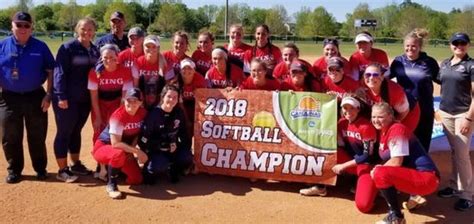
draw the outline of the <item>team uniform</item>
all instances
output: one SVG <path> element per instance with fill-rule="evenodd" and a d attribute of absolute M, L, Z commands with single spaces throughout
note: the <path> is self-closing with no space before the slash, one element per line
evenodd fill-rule
<path fill-rule="evenodd" d="M 361 78 L 367 66 L 372 63 L 378 63 L 382 65 L 385 69 L 389 69 L 389 64 L 388 57 L 385 51 L 376 48 L 372 48 L 372 50 L 371 54 L 369 58 L 366 58 L 361 54 L 358 51 L 352 54 L 349 60 L 349 67 L 353 70 L 349 73 L 353 79 L 357 81 L 363 79 Z"/>
<path fill-rule="evenodd" d="M 193 79 L 191 83 L 187 85 L 183 85 L 182 89 L 183 93 L 183 98 L 182 96 L 185 115 L 186 115 L 189 122 L 186 123 L 188 127 L 187 126 L 188 130 L 189 137 L 193 135 L 194 118 L 195 102 L 194 91 L 199 88 L 207 88 L 208 84 L 206 80 L 200 74 L 196 73 L 195 73 L 193 77 Z"/>
<path fill-rule="evenodd" d="M 278 81 L 282 82 L 286 79 L 290 77 L 290 70 L 288 65 L 283 61 L 276 65 L 273 71 L 273 77 L 277 79 Z M 309 73 L 314 76 L 314 74 L 313 70 L 311 66 L 307 61 L 300 59 L 297 60 L 299 61 L 304 64 L 304 65 L 308 70 Z"/>
<path fill-rule="evenodd" d="M 154 177 L 156 174 L 166 172 L 170 167 L 170 173 L 172 177 L 176 177 L 193 164 L 193 157 L 191 151 L 191 138 L 187 135 L 184 113 L 179 107 L 175 106 L 171 112 L 166 112 L 159 106 L 157 106 L 149 113 L 145 120 L 141 138 L 139 143 L 141 148 L 146 150 L 149 159 L 144 168 L 144 173 L 150 177 Z M 169 151 L 173 144 L 176 146 L 176 151 L 172 153 Z"/>
<path fill-rule="evenodd" d="M 406 94 L 401 86 L 391 80 L 385 79 L 384 82 L 387 82 L 387 89 L 382 91 L 388 91 L 388 99 L 383 99 L 381 95 L 376 95 L 371 92 L 368 88 L 366 94 L 370 105 L 380 102 L 385 101 L 393 108 L 396 114 L 402 112 L 409 110 L 409 112 L 406 116 L 401 122 L 403 124 L 407 127 L 407 129 L 413 132 L 417 127 L 420 116 L 420 107 L 416 101 L 410 103 Z"/>
<path fill-rule="evenodd" d="M 135 65 L 138 58 L 144 54 L 143 52 L 140 54 L 136 54 L 131 51 L 131 48 L 127 48 L 119 53 L 118 58 L 119 63 L 121 64 L 125 67 L 130 69 Z"/>
<path fill-rule="evenodd" d="M 104 69 L 99 75 L 95 70 L 92 69 L 89 74 L 88 84 L 87 89 L 98 91 L 98 104 L 100 109 L 100 113 L 101 119 L 103 123 L 99 132 L 94 131 L 93 140 L 95 142 L 97 138 L 101 132 L 106 126 L 112 113 L 121 105 L 122 93 L 133 87 L 132 77 L 130 69 L 120 66 L 114 71 L 110 72 Z M 94 123 L 96 119 L 96 114 L 92 112 L 91 117 L 92 123 Z"/>
<path fill-rule="evenodd" d="M 274 45 L 268 42 L 267 46 L 261 48 L 256 46 L 252 47 L 249 51 L 248 49 L 244 54 L 244 72 L 246 73 L 250 73 L 250 64 L 252 60 L 252 59 L 256 58 L 261 60 L 265 62 L 269 68 L 269 74 L 272 74 L 273 72 L 274 67 L 278 64 L 283 61 L 281 52 L 279 48 Z"/>
<path fill-rule="evenodd" d="M 162 90 L 165 85 L 164 73 L 169 70 L 167 66 L 163 60 L 163 57 L 159 57 L 158 61 L 153 64 L 147 62 L 145 56 L 142 56 L 137 59 L 136 64 L 132 70 L 132 74 L 133 78 L 139 80 L 138 85 L 139 89 L 143 92 L 144 96 L 144 106 L 149 109 L 155 106 L 159 103 L 159 96 Z"/>
<path fill-rule="evenodd" d="M 310 86 L 309 86 L 305 84 L 302 86 L 296 86 L 293 82 L 291 77 L 289 77 L 286 79 L 281 83 L 280 90 L 285 91 L 290 91 L 288 90 L 297 91 L 316 92 L 322 92 L 322 88 L 321 83 L 315 80 L 311 80 L 311 82 Z"/>
<path fill-rule="evenodd" d="M 146 109 L 140 108 L 133 116 L 127 113 L 124 106 L 120 106 L 111 116 L 107 127 L 102 132 L 95 143 L 92 153 L 95 160 L 101 164 L 106 164 L 114 168 L 119 168 L 127 176 L 126 180 L 127 184 L 140 184 L 143 180 L 139 165 L 133 155 L 111 145 L 111 134 L 122 136 L 120 141 L 132 146 L 135 144 L 140 133 L 143 122 L 146 115 Z"/>
<path fill-rule="evenodd" d="M 130 47 L 129 42 L 127 35 L 123 35 L 122 39 L 119 39 L 115 34 L 109 33 L 97 39 L 95 44 L 98 48 L 99 49 L 106 44 L 114 44 L 118 46 L 121 51 L 122 51 Z"/>
<path fill-rule="evenodd" d="M 240 46 L 236 47 L 229 48 L 229 44 L 225 44 L 224 47 L 224 48 L 228 50 L 229 55 L 231 55 L 239 59 L 243 62 L 244 60 L 244 56 L 245 52 L 252 49 L 252 46 L 249 45 L 244 43 L 241 43 Z"/>
<path fill-rule="evenodd" d="M 338 125 L 339 139 L 342 140 L 342 145 L 338 148 L 337 155 L 337 163 L 340 164 L 354 159 L 357 165 L 356 167 L 352 167 L 346 170 L 346 172 L 358 176 L 355 197 L 356 206 L 360 212 L 366 213 L 370 211 L 373 207 L 377 191 L 370 175 L 370 171 L 373 167 L 371 163 L 373 163 L 372 154 L 372 149 L 377 137 L 376 129 L 373 127 L 370 121 L 360 116 L 357 119 L 351 123 L 346 119 L 343 118 L 339 120 Z"/>
<path fill-rule="evenodd" d="M 272 91 L 279 90 L 280 88 L 280 83 L 275 79 L 268 79 L 267 77 L 265 84 L 262 86 L 256 86 L 252 77 L 250 76 L 249 76 L 241 83 L 240 87 L 241 89 L 256 90 L 265 90 Z"/>
<path fill-rule="evenodd" d="M 230 66 L 230 77 L 225 77 L 228 75 L 226 74 L 221 74 L 217 69 L 215 66 L 211 67 L 207 73 L 206 74 L 206 79 L 210 88 L 221 88 L 232 87 L 234 88 L 240 85 L 244 79 L 244 77 L 242 69 L 236 65 L 235 65 L 231 63 Z"/>
<path fill-rule="evenodd" d="M 174 70 L 172 71 L 176 74 L 178 74 L 180 70 L 180 62 L 185 58 L 190 58 L 189 56 L 185 54 L 183 57 L 179 58 L 175 55 L 173 51 L 167 51 L 162 54 L 164 57 L 167 63 L 167 66 L 168 70 Z"/>
<path fill-rule="evenodd" d="M 345 93 L 353 93 L 361 87 L 359 83 L 351 78 L 347 76 L 344 76 L 342 80 L 337 83 L 334 83 L 329 76 L 325 76 L 323 80 L 323 88 L 325 92 L 331 92 L 336 94 L 338 100 L 340 101 Z"/>
<path fill-rule="evenodd" d="M 378 166 L 374 168 L 373 179 L 375 185 L 377 189 L 381 190 L 391 208 L 394 203 L 398 203 L 396 190 L 413 195 L 419 195 L 423 196 L 433 193 L 437 189 L 440 180 L 438 171 L 435 164 L 418 140 L 403 124 L 397 123 L 393 123 L 387 130 L 380 133 L 378 154 L 383 164 L 394 157 L 404 157 L 401 166 Z"/>
<path fill-rule="evenodd" d="M 204 76 L 208 70 L 209 70 L 212 65 L 212 60 L 211 62 L 212 57 L 211 55 L 206 53 L 199 50 L 195 50 L 191 57 L 193 61 L 194 61 L 196 65 L 196 69 L 195 70 L 202 76 Z"/>
<path fill-rule="evenodd" d="M 312 66 L 313 72 L 316 78 L 317 77 L 323 78 L 327 73 L 327 61 L 325 56 L 323 56 L 315 60 Z M 352 70 L 350 66 L 349 67 L 349 63 L 345 57 L 339 56 L 339 58 L 341 58 L 344 63 L 344 68 L 343 66 L 344 74 L 347 76 L 352 77 Z"/>

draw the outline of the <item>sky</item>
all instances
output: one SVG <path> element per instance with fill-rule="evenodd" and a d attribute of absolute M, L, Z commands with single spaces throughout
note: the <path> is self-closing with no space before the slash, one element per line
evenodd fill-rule
<path fill-rule="evenodd" d="M 269 8 L 274 5 L 283 5 L 286 9 L 290 17 L 304 6 L 309 7 L 313 9 L 319 6 L 324 6 L 328 12 L 330 12 L 335 17 L 338 22 L 345 22 L 345 15 L 352 12 L 355 7 L 360 3 L 368 3 L 371 9 L 383 7 L 392 3 L 400 4 L 404 0 L 324 0 L 326 1 L 320 0 L 228 0 L 229 4 L 240 3 L 244 3 L 252 7 L 265 8 Z M 454 1 L 444 0 L 412 0 L 412 1 L 423 5 L 427 5 L 433 9 L 438 11 L 449 12 L 453 7 L 461 9 L 467 5 L 474 5 L 474 0 L 458 0 Z M 190 8 L 197 8 L 206 5 L 224 5 L 226 0 L 182 0 L 182 3 L 186 4 Z M 0 8 L 5 8 L 14 5 L 16 1 L 14 0 L 0 0 Z M 45 2 L 68 2 L 68 0 L 33 0 L 33 4 L 36 5 L 42 4 Z M 95 0 L 76 0 L 78 4 L 82 5 L 95 2 Z M 141 0 L 142 3 L 148 4 L 152 0 Z"/>

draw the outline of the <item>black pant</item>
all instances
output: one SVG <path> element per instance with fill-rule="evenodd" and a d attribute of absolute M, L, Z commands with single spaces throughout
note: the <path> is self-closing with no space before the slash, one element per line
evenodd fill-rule
<path fill-rule="evenodd" d="M 41 106 L 42 99 L 45 95 L 45 90 L 41 88 L 34 91 L 23 93 L 16 93 L 4 90 L 2 96 L 5 104 L 0 106 L 0 124 L 3 124 L 3 128 L 4 132 L 2 138 L 3 147 L 6 159 L 8 163 L 7 172 L 20 175 L 24 166 L 23 140 L 24 125 L 26 128 L 28 147 L 34 170 L 39 173 L 45 172 L 47 164 L 47 155 L 45 143 L 47 132 L 47 126 L 48 122 L 47 112 L 43 112 Z"/>
<path fill-rule="evenodd" d="M 429 152 L 434 121 L 434 113 L 433 104 L 429 102 L 427 103 L 422 103 L 419 100 L 420 104 L 420 117 L 418 125 L 414 132 L 415 136 L 417 137 L 424 148 L 425 148 L 426 152 Z"/>

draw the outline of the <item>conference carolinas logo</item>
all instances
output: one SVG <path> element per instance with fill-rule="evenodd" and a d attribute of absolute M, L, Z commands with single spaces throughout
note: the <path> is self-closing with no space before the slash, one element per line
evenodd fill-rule
<path fill-rule="evenodd" d="M 292 120 L 298 119 L 301 118 L 315 118 L 319 119 L 321 116 L 321 111 L 320 113 L 321 107 L 321 102 L 318 100 L 310 96 L 303 96 L 299 101 L 296 107 L 290 111 L 290 116 Z"/>

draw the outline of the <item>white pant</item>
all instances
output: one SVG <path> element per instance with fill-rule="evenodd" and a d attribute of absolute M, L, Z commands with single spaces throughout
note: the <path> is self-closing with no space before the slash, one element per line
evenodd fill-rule
<path fill-rule="evenodd" d="M 461 122 L 465 119 L 467 113 L 452 115 L 440 110 L 440 114 L 442 118 L 442 122 L 444 130 L 451 148 L 452 172 L 450 180 L 450 186 L 455 189 L 459 190 L 461 193 L 460 198 L 471 200 L 474 194 L 474 186 L 472 166 L 470 156 L 470 145 L 472 137 L 472 133 L 474 126 L 472 121 L 471 123 L 471 127 L 469 132 L 463 135 L 460 131 Z"/>

